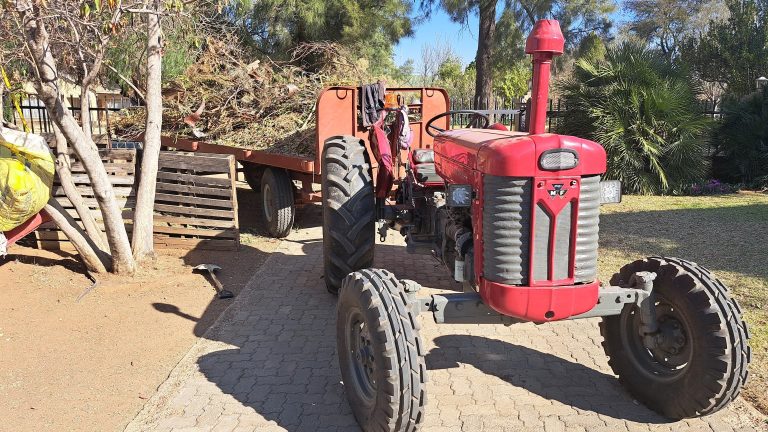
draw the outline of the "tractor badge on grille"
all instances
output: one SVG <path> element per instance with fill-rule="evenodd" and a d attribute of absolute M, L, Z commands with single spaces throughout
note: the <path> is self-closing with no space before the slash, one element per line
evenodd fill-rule
<path fill-rule="evenodd" d="M 558 196 L 561 198 L 566 194 L 568 189 L 564 188 L 564 184 L 553 184 L 553 189 L 548 190 L 549 195 L 553 199 Z"/>

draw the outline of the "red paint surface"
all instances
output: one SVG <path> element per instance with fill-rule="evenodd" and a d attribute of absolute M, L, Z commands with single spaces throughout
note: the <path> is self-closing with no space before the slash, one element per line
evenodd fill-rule
<path fill-rule="evenodd" d="M 603 174 L 606 169 L 606 152 L 598 143 L 574 137 L 551 134 L 529 135 L 523 133 L 492 130 L 466 129 L 446 132 L 435 139 L 435 159 L 437 172 L 450 184 L 472 184 L 476 196 L 471 209 L 473 222 L 476 277 L 479 285 L 480 295 L 488 306 L 502 314 L 536 322 L 552 321 L 566 318 L 591 310 L 597 302 L 599 282 L 574 286 L 575 239 L 578 220 L 578 197 L 582 176 Z M 568 202 L 574 203 L 571 219 L 571 238 L 569 254 L 569 272 L 567 279 L 555 280 L 550 272 L 546 280 L 531 280 L 527 286 L 515 286 L 496 283 L 486 280 L 481 273 L 483 266 L 483 206 L 484 198 L 483 179 L 485 175 L 533 178 L 532 212 L 539 201 L 555 220 Z M 554 171 L 542 170 L 539 165 L 539 159 L 543 152 L 553 149 L 570 149 L 577 153 L 580 163 L 573 169 Z M 562 197 L 551 198 L 548 192 L 554 184 L 563 184 L 568 189 Z M 531 221 L 534 227 L 537 222 L 534 216 Z M 549 257 L 551 269 L 553 257 Z M 529 253 L 535 253 L 532 246 Z M 552 243 L 555 236 L 550 236 Z"/>
<path fill-rule="evenodd" d="M 535 322 L 543 322 L 560 320 L 589 311 L 596 305 L 598 297 L 599 281 L 588 284 L 551 287 L 530 287 L 506 285 L 482 280 L 480 286 L 480 294 L 486 304 L 493 309 L 502 314 Z M 549 312 L 553 313 L 548 317 Z"/>
<path fill-rule="evenodd" d="M 564 39 L 557 20 L 541 20 L 536 22 L 526 42 L 526 54 L 533 54 L 533 68 L 530 125 L 529 129 L 532 134 L 541 134 L 545 132 L 546 116 L 547 109 L 551 62 L 553 57 L 562 54 L 564 49 Z"/>

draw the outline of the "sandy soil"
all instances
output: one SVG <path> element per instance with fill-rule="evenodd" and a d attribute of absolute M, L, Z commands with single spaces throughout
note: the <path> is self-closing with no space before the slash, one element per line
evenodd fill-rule
<path fill-rule="evenodd" d="M 278 241 L 260 236 L 253 218 L 255 195 L 248 191 L 240 190 L 241 218 L 247 240 L 238 252 L 187 251 L 167 251 L 133 278 L 103 277 L 95 288 L 77 303 L 76 299 L 92 284 L 82 273 L 82 267 L 72 256 L 16 246 L 0 267 L 0 431 L 68 430 L 97 431 L 121 430 L 134 416 L 196 340 L 228 305 L 227 300 L 218 300 L 210 283 L 201 275 L 192 273 L 192 266 L 201 263 L 214 263 L 223 267 L 219 274 L 223 285 L 237 294 L 269 252 L 277 247 Z"/>

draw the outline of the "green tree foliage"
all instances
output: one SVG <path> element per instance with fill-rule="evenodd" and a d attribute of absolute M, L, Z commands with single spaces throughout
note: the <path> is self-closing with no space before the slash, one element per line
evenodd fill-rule
<path fill-rule="evenodd" d="M 736 96 L 744 96 L 755 89 L 755 79 L 763 75 L 768 75 L 768 3 L 764 0 L 727 0 L 727 5 L 730 15 L 728 20 L 711 22 L 708 31 L 699 38 L 693 37 L 687 40 L 682 51 L 682 58 L 703 81 L 718 83 L 725 87 L 726 91 Z"/>
<path fill-rule="evenodd" d="M 768 187 L 768 86 L 761 90 L 739 98 L 727 98 L 723 106 L 723 118 L 715 132 L 716 153 L 724 162 L 718 170 L 734 177 L 723 179 L 732 181 L 741 182 L 760 187 Z"/>
<path fill-rule="evenodd" d="M 475 75 L 476 71 L 473 63 L 464 68 L 459 59 L 455 57 L 451 57 L 442 63 L 438 68 L 436 85 L 446 89 L 450 98 L 464 100 L 471 100 L 474 94 Z"/>
<path fill-rule="evenodd" d="M 699 113 L 695 92 L 686 73 L 673 65 L 660 53 L 636 42 L 627 42 L 607 50 L 604 59 L 581 59 L 576 62 L 573 76 L 561 84 L 569 114 L 558 127 L 558 132 L 588 138 L 602 144 L 608 153 L 608 178 L 621 180 L 627 192 L 653 194 L 672 192 L 703 178 L 707 172 L 706 143 L 704 137 L 709 129 L 709 121 Z"/>
<path fill-rule="evenodd" d="M 499 71 L 494 81 L 494 85 L 497 95 L 503 96 L 506 100 L 510 100 L 514 98 L 518 98 L 526 94 L 529 89 L 529 81 L 531 80 L 532 72 L 531 62 L 522 60 L 513 65 L 506 67 L 503 71 Z"/>
<path fill-rule="evenodd" d="M 163 58 L 162 80 L 164 84 L 171 81 L 183 73 L 196 59 L 198 54 L 205 43 L 204 39 L 193 16 L 173 17 L 166 25 Z M 110 84 L 120 86 L 125 93 L 129 94 L 133 91 L 118 74 L 128 78 L 137 86 L 142 87 L 146 79 L 146 49 L 146 31 L 145 26 L 137 26 L 134 30 L 123 35 L 108 51 L 106 58 L 107 64 L 112 68 L 107 70 L 106 77 Z"/>
<path fill-rule="evenodd" d="M 275 58 L 285 58 L 293 47 L 301 43 L 321 40 L 332 41 L 363 50 L 363 54 L 368 57 L 372 64 L 383 58 L 391 60 L 391 45 L 401 38 L 412 33 L 411 11 L 412 7 L 411 0 L 264 0 L 259 1 L 247 0 L 239 0 L 229 5 L 224 14 L 232 21 L 236 23 L 253 39 L 256 46 L 261 52 Z"/>
<path fill-rule="evenodd" d="M 634 15 L 634 19 L 629 25 L 629 30 L 642 39 L 648 41 L 660 49 L 667 57 L 671 59 L 676 57 L 684 37 L 689 34 L 690 26 L 695 16 L 705 2 L 704 0 L 629 0 L 624 3 L 625 8 Z"/>
<path fill-rule="evenodd" d="M 581 40 L 574 54 L 576 59 L 583 59 L 590 62 L 593 62 L 604 59 L 607 51 L 606 45 L 598 34 L 593 32 L 588 35 Z"/>
<path fill-rule="evenodd" d="M 495 67 L 508 60 L 513 66 L 519 59 L 523 39 L 538 19 L 553 18 L 559 20 L 569 48 L 575 46 L 581 37 L 594 31 L 605 33 L 610 29 L 609 15 L 615 8 L 615 0 L 427 0 L 421 0 L 421 8 L 427 15 L 436 7 L 442 8 L 455 22 L 467 25 L 470 15 L 479 14 L 478 47 L 475 60 L 476 67 L 475 100 L 477 105 L 484 100 L 490 99 L 493 88 L 493 76 L 498 75 L 499 67 Z M 501 16 L 497 13 L 499 8 L 503 9 Z"/>

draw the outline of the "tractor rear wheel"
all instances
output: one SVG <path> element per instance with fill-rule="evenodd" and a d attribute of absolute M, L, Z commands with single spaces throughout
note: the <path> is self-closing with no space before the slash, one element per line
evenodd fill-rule
<path fill-rule="evenodd" d="M 343 280 L 349 273 L 371 266 L 373 262 L 375 239 L 375 208 L 374 189 L 369 158 L 363 141 L 357 138 L 348 136 L 331 138 L 325 141 L 322 159 L 323 235 L 325 283 L 329 292 L 337 294 Z"/>
<path fill-rule="evenodd" d="M 281 238 L 285 237 L 289 234 L 294 222 L 295 214 L 293 183 L 289 175 L 285 170 L 273 168 L 266 168 L 263 173 L 260 183 L 263 215 L 267 230 L 270 236 L 277 238 Z"/>
<path fill-rule="evenodd" d="M 626 285 L 633 274 L 642 271 L 655 272 L 657 276 L 654 282 L 655 310 L 659 330 L 649 347 L 640 333 L 640 312 L 637 306 L 627 305 L 620 315 L 603 318 L 600 328 L 604 339 L 603 346 L 609 359 L 609 364 L 620 381 L 633 397 L 658 413 L 673 419 L 703 416 L 719 410 L 737 397 L 748 376 L 747 367 L 751 357 L 746 324 L 742 319 L 739 304 L 729 296 L 727 288 L 707 270 L 694 263 L 680 259 L 653 257 L 626 265 L 611 280 L 611 285 Z"/>
<path fill-rule="evenodd" d="M 337 309 L 337 348 L 344 387 L 355 418 L 363 431 L 400 432 L 412 432 L 418 430 L 424 416 L 426 371 L 423 348 L 418 332 L 419 322 L 413 310 L 409 305 L 404 285 L 386 270 L 368 269 L 352 273 L 345 278 L 340 292 Z"/>

